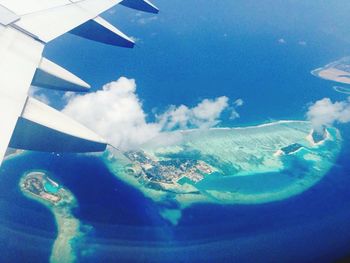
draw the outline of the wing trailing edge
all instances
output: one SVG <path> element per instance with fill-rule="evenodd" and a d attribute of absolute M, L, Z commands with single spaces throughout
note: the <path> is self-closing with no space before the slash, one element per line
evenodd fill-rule
<path fill-rule="evenodd" d="M 29 96 L 24 110 L 21 116 L 18 120 L 9 145 L 10 147 L 19 149 L 52 152 L 93 152 L 104 151 L 107 145 L 103 139 L 87 128 L 58 111 L 35 99 L 30 97 Z"/>
<path fill-rule="evenodd" d="M 58 65 L 43 57 L 36 71 L 31 85 L 38 87 L 58 90 L 67 91 L 80 92 L 84 92 L 89 91 L 90 85 L 72 73 Z"/>
<path fill-rule="evenodd" d="M 152 13 L 156 14 L 159 13 L 159 9 L 153 4 L 150 1 L 146 0 L 123 0 L 120 4 L 130 8 L 145 12 Z"/>
<path fill-rule="evenodd" d="M 89 39 L 111 45 L 126 47 L 134 47 L 134 41 L 98 15 L 121 3 L 125 6 L 138 10 L 153 13 L 158 13 L 159 9 L 147 0 L 9 0 L 0 0 L 0 73 L 0 103 L 0 166 L 8 146 L 19 149 L 55 152 L 90 152 L 103 151 L 107 146 L 106 142 L 93 132 L 56 110 L 28 96 L 28 91 L 31 84 L 38 87 L 69 91 L 87 91 L 90 86 L 86 82 L 60 66 L 42 57 L 45 44 L 62 35 L 73 30 L 76 35 Z"/>
<path fill-rule="evenodd" d="M 70 31 L 70 33 L 84 38 L 110 45 L 129 48 L 133 48 L 135 44 L 133 40 L 101 17 L 97 17 L 88 21 L 76 28 Z"/>

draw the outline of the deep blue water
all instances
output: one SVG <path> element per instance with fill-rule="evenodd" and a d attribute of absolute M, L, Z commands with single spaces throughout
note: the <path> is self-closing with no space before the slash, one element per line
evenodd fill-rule
<path fill-rule="evenodd" d="M 170 104 L 178 105 L 182 104 L 193 106 L 203 99 L 227 95 L 232 101 L 241 97 L 246 104 L 238 110 L 242 118 L 231 121 L 226 118 L 222 125 L 236 125 L 266 122 L 272 119 L 303 119 L 309 103 L 325 97 L 340 99 L 345 97 L 332 90 L 332 82 L 319 79 L 311 75 L 310 71 L 342 57 L 350 54 L 350 33 L 348 28 L 342 26 L 350 9 L 349 4 L 342 0 L 332 4 L 322 1 L 276 1 L 266 0 L 257 5 L 255 1 L 229 0 L 216 1 L 212 0 L 170 1 L 160 0 L 156 2 L 162 10 L 157 19 L 142 25 L 139 20 L 143 18 L 148 20 L 152 15 L 143 14 L 139 17 L 135 11 L 117 6 L 115 15 L 107 13 L 103 15 L 125 32 L 140 39 L 133 50 L 104 46 L 72 36 L 66 35 L 53 42 L 45 52 L 48 57 L 70 69 L 93 85 L 93 89 L 98 89 L 104 84 L 123 76 L 136 79 L 138 93 L 148 117 L 152 119 L 152 109 L 162 113 Z M 62 100 L 52 101 L 57 106 L 62 106 Z M 280 38 L 285 39 L 286 44 L 277 43 Z M 306 47 L 297 43 L 306 40 Z"/>
<path fill-rule="evenodd" d="M 105 46 L 67 35 L 53 42 L 45 52 L 47 56 L 93 84 L 94 89 L 121 76 L 136 78 L 139 95 L 148 114 L 155 108 L 160 111 L 172 104 L 194 105 L 202 99 L 225 95 L 233 99 L 242 98 L 246 103 L 239 111 L 241 118 L 233 122 L 224 118 L 222 125 L 235 125 L 266 122 L 271 119 L 303 119 L 309 102 L 326 97 L 339 100 L 347 97 L 332 90 L 333 83 L 316 78 L 309 73 L 313 69 L 350 53 L 350 28 L 344 25 L 349 13 L 349 6 L 345 0 L 332 4 L 321 1 L 264 1 L 258 8 L 255 1 L 208 0 L 174 1 L 158 0 L 158 4 L 162 11 L 158 20 L 142 25 L 134 21 L 136 12 L 117 7 L 118 16 L 104 15 L 126 32 L 141 39 L 134 51 Z M 350 253 L 350 128 L 344 124 L 341 128 L 344 139 L 344 146 L 336 165 L 319 183 L 304 193 L 286 200 L 262 205 L 237 206 L 197 205 L 185 210 L 178 226 L 174 227 L 158 215 L 159 207 L 150 200 L 143 197 L 140 192 L 116 179 L 96 157 L 33 153 L 2 164 L 0 176 L 0 262 L 47 262 L 56 232 L 53 215 L 41 205 L 22 196 L 18 189 L 18 181 L 23 172 L 32 169 L 46 169 L 78 198 L 79 208 L 73 212 L 85 224 L 93 226 L 80 248 L 82 262 L 312 262 L 330 262 Z M 287 42 L 284 46 L 277 43 L 278 38 L 285 38 Z M 62 100 L 53 100 L 55 106 L 62 107 Z M 307 46 L 297 45 L 300 40 L 307 40 Z"/>
<path fill-rule="evenodd" d="M 1 249 L 9 260 L 20 257 L 33 259 L 33 262 L 44 262 L 49 254 L 55 232 L 52 215 L 40 205 L 25 198 L 18 190 L 18 175 L 29 169 L 44 169 L 50 172 L 55 179 L 73 192 L 79 203 L 79 208 L 73 212 L 83 223 L 94 227 L 87 232 L 87 238 L 79 247 L 80 252 L 89 249 L 94 252 L 80 258 L 83 262 L 120 260 L 130 262 L 175 262 L 214 262 L 225 262 L 230 261 L 243 262 L 330 262 L 350 252 L 350 192 L 348 188 L 350 181 L 350 168 L 348 163 L 349 149 L 349 128 L 345 127 L 343 131 L 345 144 L 337 163 L 321 182 L 302 194 L 283 201 L 260 205 L 234 205 L 230 206 L 212 205 L 196 205 L 183 211 L 183 216 L 178 226 L 174 227 L 158 215 L 159 207 L 150 200 L 145 198 L 135 189 L 114 178 L 96 157 L 77 156 L 68 154 L 57 157 L 50 154 L 34 153 L 26 155 L 5 163 L 1 175 Z M 29 245 L 23 246 L 25 240 Z"/>

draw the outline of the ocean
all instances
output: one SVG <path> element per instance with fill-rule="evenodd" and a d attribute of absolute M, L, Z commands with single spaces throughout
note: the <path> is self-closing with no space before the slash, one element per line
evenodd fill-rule
<path fill-rule="evenodd" d="M 350 253 L 350 129 L 348 125 L 340 125 L 343 138 L 343 147 L 335 165 L 321 181 L 303 193 L 277 202 L 255 205 L 224 205 L 200 204 L 184 209 L 178 225 L 173 226 L 159 214 L 160 207 L 150 199 L 146 198 L 135 188 L 119 180 L 109 172 L 101 160 L 93 156 L 66 154 L 27 153 L 5 162 L 0 172 L 0 262 L 48 262 L 52 246 L 57 233 L 54 217 L 49 210 L 38 203 L 23 196 L 18 186 L 20 176 L 28 170 L 37 169 L 48 171 L 54 179 L 72 192 L 78 201 L 78 208 L 72 212 L 86 226 L 84 239 L 77 245 L 77 254 L 79 262 L 309 262 L 331 262 Z M 239 110 L 240 118 L 233 120 L 224 115 L 220 126 L 227 127 L 256 124 L 283 119 L 305 119 L 305 113 L 310 102 L 327 97 L 341 101 L 347 97 L 332 90 L 333 83 L 311 76 L 310 71 L 350 53 L 350 45 L 343 38 L 331 38 L 327 33 L 300 26 L 294 33 L 283 27 L 276 26 L 282 19 L 272 18 L 265 29 L 259 26 L 263 19 L 249 23 L 249 18 L 260 11 L 255 11 L 247 17 L 242 16 L 250 6 L 220 15 L 209 12 L 217 1 L 200 8 L 188 7 L 186 1 L 174 1 L 172 9 L 165 1 L 158 1 L 165 14 L 157 21 L 142 26 L 136 22 L 131 22 L 131 11 L 124 11 L 112 21 L 139 37 L 139 47 L 131 51 L 110 47 L 101 48 L 98 44 L 67 35 L 50 44 L 45 53 L 48 57 L 72 70 L 93 84 L 93 89 L 122 76 L 136 78 L 139 96 L 147 113 L 164 111 L 171 104 L 196 105 L 201 99 L 227 95 L 232 101 L 241 97 L 245 103 Z M 243 23 L 242 27 L 227 27 L 232 17 L 237 19 L 233 25 Z M 326 13 L 309 12 L 307 16 L 315 18 Z M 204 23 L 204 27 L 198 27 L 199 21 L 192 26 L 194 16 Z M 61 101 L 53 101 L 54 106 L 59 108 L 63 106 Z M 286 38 L 286 44 L 278 44 L 279 38 Z M 302 40 L 307 41 L 306 47 L 297 43 Z M 149 121 L 155 117 L 149 113 Z M 194 6 L 201 1 L 194 1 Z"/>
<path fill-rule="evenodd" d="M 73 214 L 85 225 L 93 226 L 87 230 L 85 239 L 79 245 L 78 254 L 82 262 L 109 262 L 114 261 L 133 262 L 178 262 L 225 262 L 233 260 L 248 262 L 330 262 L 349 253 L 350 230 L 350 194 L 348 190 L 350 169 L 348 162 L 349 150 L 349 143 L 345 143 L 336 165 L 332 169 L 320 182 L 302 194 L 281 201 L 257 205 L 194 205 L 184 210 L 178 226 L 173 226 L 159 215 L 159 207 L 153 202 L 145 197 L 136 189 L 116 179 L 105 167 L 99 158 L 89 156 L 63 155 L 59 157 L 49 154 L 29 153 L 6 162 L 1 173 L 1 229 L 1 249 L 4 262 L 14 262 L 14 259 L 25 259 L 29 262 L 46 262 L 50 253 L 56 229 L 51 213 L 39 204 L 24 197 L 18 190 L 18 179 L 23 172 L 33 169 L 44 169 L 74 194 L 78 201 L 79 207 Z M 349 135 L 344 135 L 344 142 L 348 141 Z"/>

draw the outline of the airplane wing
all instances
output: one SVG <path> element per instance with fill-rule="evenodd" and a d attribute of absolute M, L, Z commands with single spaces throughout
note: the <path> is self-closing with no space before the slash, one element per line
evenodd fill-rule
<path fill-rule="evenodd" d="M 20 149 L 45 151 L 82 152 L 104 151 L 107 144 L 104 140 L 93 132 L 50 107 L 28 96 L 30 86 L 60 90 L 73 91 L 88 91 L 89 85 L 78 77 L 53 62 L 43 58 L 42 54 L 46 44 L 59 36 L 68 32 L 90 40 L 96 41 L 111 45 L 126 47 L 134 47 L 134 41 L 98 15 L 118 4 L 139 10 L 158 14 L 158 9 L 147 0 L 8 0 L 0 0 L 0 165 L 3 159 L 8 146 Z"/>

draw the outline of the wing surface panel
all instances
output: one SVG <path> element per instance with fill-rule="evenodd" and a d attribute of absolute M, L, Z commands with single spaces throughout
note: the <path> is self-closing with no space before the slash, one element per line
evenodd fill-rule
<path fill-rule="evenodd" d="M 9 144 L 14 147 L 25 149 L 47 151 L 71 151 L 75 152 L 102 151 L 106 148 L 106 142 L 94 133 L 50 107 L 28 96 L 28 91 L 32 83 L 37 86 L 62 90 L 86 91 L 89 85 L 73 74 L 58 65 L 43 58 L 42 53 L 46 43 L 82 25 L 75 33 L 80 36 L 100 42 L 119 46 L 132 47 L 134 42 L 111 24 L 99 17 L 100 14 L 122 2 L 126 6 L 143 11 L 157 13 L 158 9 L 147 0 L 24 0 L 0 0 L 0 165 Z M 97 31 L 95 35 L 89 29 Z"/>
<path fill-rule="evenodd" d="M 10 27 L 0 27 L 0 83 L 0 161 L 3 158 L 10 140 L 18 118 L 22 113 L 27 97 L 28 89 L 36 69 L 41 59 L 41 55 L 44 47 L 42 43 L 38 42 L 26 35 Z"/>
<path fill-rule="evenodd" d="M 31 33 L 46 43 L 71 30 L 93 18 L 97 17 L 100 14 L 121 2 L 121 0 L 87 0 L 83 1 L 77 2 L 37 12 L 22 16 L 20 20 L 14 23 L 19 27 Z"/>
<path fill-rule="evenodd" d="M 20 16 L 31 13 L 54 8 L 59 6 L 66 5 L 71 3 L 71 1 L 67 0 L 0 0 L 0 5 L 4 6 L 13 12 Z"/>
<path fill-rule="evenodd" d="M 96 134 L 77 122 L 66 116 L 60 112 L 33 98 L 29 97 L 24 110 L 18 122 L 9 146 L 16 148 L 27 150 L 69 152 L 86 152 L 103 151 L 106 147 L 106 142 Z"/>

